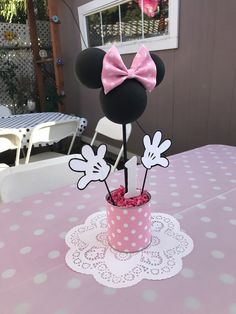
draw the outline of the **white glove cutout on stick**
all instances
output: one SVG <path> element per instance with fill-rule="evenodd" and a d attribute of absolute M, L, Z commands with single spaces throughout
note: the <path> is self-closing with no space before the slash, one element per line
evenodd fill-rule
<path fill-rule="evenodd" d="M 143 157 L 141 159 L 142 164 L 143 164 L 146 169 L 150 169 L 155 166 L 159 165 L 163 167 L 168 167 L 169 163 L 168 159 L 164 157 L 161 157 L 161 154 L 167 150 L 171 145 L 171 141 L 168 139 L 164 141 L 160 144 L 162 136 L 161 132 L 157 131 L 154 135 L 153 138 L 152 143 L 149 135 L 145 135 L 143 139 L 143 141 L 145 149 Z"/>
<path fill-rule="evenodd" d="M 83 159 L 73 158 L 69 161 L 69 165 L 70 169 L 76 172 L 84 172 L 84 174 L 79 180 L 77 185 L 80 190 L 84 189 L 91 181 L 105 181 L 108 176 L 110 172 L 111 168 L 104 159 L 106 151 L 106 145 L 103 144 L 99 146 L 97 150 L 97 154 L 96 155 L 90 145 L 84 145 L 81 152 Z"/>

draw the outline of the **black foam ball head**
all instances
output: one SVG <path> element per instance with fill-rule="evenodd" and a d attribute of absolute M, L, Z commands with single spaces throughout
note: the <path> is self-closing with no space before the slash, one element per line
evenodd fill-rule
<path fill-rule="evenodd" d="M 150 53 L 151 56 L 156 65 L 157 70 L 156 85 L 157 86 L 161 83 L 164 77 L 165 73 L 165 66 L 161 58 L 154 54 L 155 53 Z"/>
<path fill-rule="evenodd" d="M 78 78 L 81 82 L 81 83 L 90 88 L 98 88 L 102 87 L 101 75 L 102 69 L 103 60 L 105 53 L 106 52 L 102 50 L 97 48 L 88 48 L 79 53 L 79 54 L 76 60 L 75 70 Z"/>
<path fill-rule="evenodd" d="M 141 116 L 144 111 L 146 107 L 147 101 L 147 96 L 146 91 L 142 84 L 134 79 L 130 79 L 124 81 L 121 85 L 115 88 L 105 95 L 103 89 L 101 90 L 100 94 L 100 98 L 101 106 L 105 116 L 112 121 L 119 124 L 125 124 L 130 123 L 136 120 Z"/>

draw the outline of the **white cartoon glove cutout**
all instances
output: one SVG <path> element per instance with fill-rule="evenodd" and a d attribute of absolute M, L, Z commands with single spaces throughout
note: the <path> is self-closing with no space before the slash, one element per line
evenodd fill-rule
<path fill-rule="evenodd" d="M 69 162 L 69 166 L 71 170 L 78 172 L 84 172 L 84 176 L 80 178 L 77 185 L 79 189 L 83 189 L 92 181 L 104 181 L 108 176 L 111 170 L 111 166 L 107 164 L 104 158 L 106 151 L 106 145 L 103 144 L 98 147 L 96 156 L 90 145 L 84 145 L 81 152 L 83 159 L 76 158 L 72 158 Z"/>
<path fill-rule="evenodd" d="M 141 159 L 142 163 L 146 169 L 150 169 L 154 166 L 159 165 L 163 167 L 168 167 L 169 163 L 168 159 L 164 157 L 161 157 L 161 154 L 167 150 L 170 146 L 171 145 L 171 141 L 170 140 L 166 140 L 162 143 L 160 144 L 162 136 L 161 132 L 157 131 L 154 135 L 152 143 L 150 137 L 147 135 L 144 136 L 143 141 L 145 148 L 144 155 Z"/>

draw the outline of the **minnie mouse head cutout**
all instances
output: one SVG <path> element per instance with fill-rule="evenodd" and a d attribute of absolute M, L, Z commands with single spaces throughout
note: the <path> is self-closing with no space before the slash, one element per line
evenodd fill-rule
<path fill-rule="evenodd" d="M 133 122 L 140 117 L 146 108 L 147 98 L 146 90 L 151 91 L 160 84 L 164 77 L 165 71 L 164 65 L 161 59 L 153 53 L 151 53 L 143 46 L 139 49 L 133 60 L 131 67 L 128 69 L 125 65 L 116 47 L 112 46 L 106 54 L 102 49 L 94 48 L 89 48 L 81 52 L 78 57 L 76 63 L 76 73 L 80 81 L 89 88 L 101 88 L 100 95 L 101 106 L 105 116 L 115 123 L 122 124 L 125 168 L 124 167 L 126 197 L 130 198 L 137 195 L 136 182 L 136 170 L 137 158 L 133 157 L 130 161 L 127 162 L 126 132 L 125 124 Z M 105 183 L 113 204 L 114 204 L 106 180 L 110 172 L 110 169 L 104 159 L 106 147 L 103 145 L 99 147 L 96 155 L 90 146 L 86 145 L 82 150 L 82 159 L 75 158 L 70 160 L 69 165 L 71 170 L 84 173 L 78 184 L 78 189 L 83 189 L 92 181 L 101 181 Z M 160 156 L 164 151 L 168 149 L 171 143 L 168 139 L 159 146 L 161 139 L 161 132 L 156 132 L 152 145 L 150 137 L 147 134 L 144 139 L 145 152 L 141 162 L 146 169 L 145 177 L 143 182 L 141 195 L 143 193 L 148 169 L 158 164 L 164 167 L 169 166 L 166 158 Z"/>
<path fill-rule="evenodd" d="M 80 53 L 76 61 L 76 73 L 80 81 L 86 86 L 90 88 L 101 88 L 100 95 L 101 106 L 105 116 L 112 121 L 116 123 L 123 124 L 131 123 L 139 118 L 145 110 L 147 102 L 147 97 L 146 90 L 150 91 L 160 84 L 164 77 L 165 69 L 163 62 L 157 55 L 151 53 L 143 46 L 139 49 L 133 60 L 131 67 L 128 70 L 123 62 L 119 53 L 116 47 L 112 46 L 107 52 L 97 48 L 88 48 Z"/>

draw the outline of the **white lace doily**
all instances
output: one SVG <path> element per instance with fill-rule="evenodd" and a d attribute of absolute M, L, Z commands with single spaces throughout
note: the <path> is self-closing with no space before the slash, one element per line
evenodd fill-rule
<path fill-rule="evenodd" d="M 193 242 L 190 237 L 180 230 L 179 222 L 173 217 L 169 215 L 161 213 L 152 213 L 152 241 L 150 245 L 142 251 L 135 253 L 122 253 L 115 250 L 110 247 L 107 240 L 107 226 L 106 211 L 94 213 L 87 218 L 84 224 L 76 226 L 69 231 L 66 236 L 66 242 L 70 249 L 67 253 L 65 260 L 68 266 L 75 271 L 86 274 L 92 274 L 97 281 L 105 286 L 115 288 L 129 287 L 138 283 L 143 279 L 158 280 L 169 278 L 177 274 L 182 268 L 182 258 L 190 253 L 193 248 Z"/>

